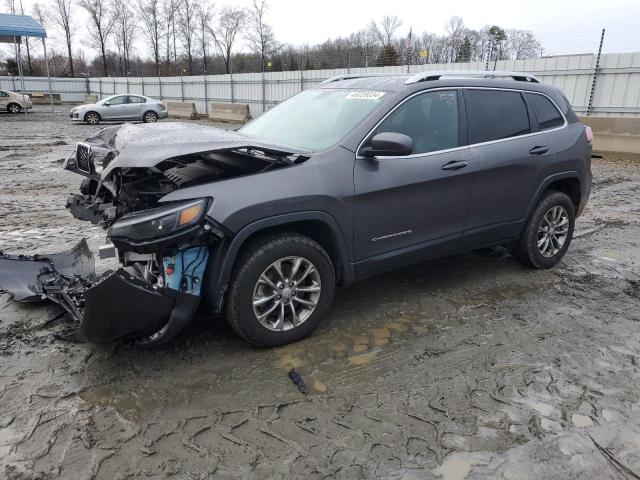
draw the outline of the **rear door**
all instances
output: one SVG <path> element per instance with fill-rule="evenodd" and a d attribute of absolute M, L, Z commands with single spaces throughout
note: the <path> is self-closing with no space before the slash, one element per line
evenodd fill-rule
<path fill-rule="evenodd" d="M 396 132 L 411 136 L 414 148 L 412 155 L 400 157 L 357 158 L 354 169 L 355 197 L 355 212 L 354 216 L 356 267 L 358 276 L 363 276 L 404 264 L 453 252 L 459 246 L 468 210 L 470 158 L 469 149 L 463 146 L 465 135 L 460 93 L 456 88 L 418 93 L 401 103 L 369 135 L 361 147 L 365 147 L 369 139 L 379 132 Z"/>
<path fill-rule="evenodd" d="M 509 239 L 519 235 L 527 211 L 544 175 L 544 168 L 554 160 L 554 150 L 547 140 L 545 132 L 541 132 L 537 121 L 528 105 L 527 93 L 516 90 L 479 88 L 465 88 L 464 93 L 468 132 L 468 139 L 475 168 L 471 182 L 469 220 L 463 239 L 463 247 L 467 248 Z M 560 116 L 562 125 L 565 120 Z"/>
<path fill-rule="evenodd" d="M 145 108 L 146 98 L 139 96 L 129 95 L 128 98 L 129 99 L 128 104 L 127 119 L 142 119 L 142 115 Z"/>
<path fill-rule="evenodd" d="M 4 91 L 0 90 L 0 110 L 6 110 L 9 102 L 8 103 L 9 98 L 10 98 L 8 93 Z"/>

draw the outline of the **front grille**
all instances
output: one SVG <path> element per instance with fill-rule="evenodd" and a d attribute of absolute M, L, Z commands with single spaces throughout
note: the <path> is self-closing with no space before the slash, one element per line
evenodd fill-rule
<path fill-rule="evenodd" d="M 91 173 L 90 153 L 90 149 L 88 145 L 78 144 L 76 148 L 76 165 L 78 169 L 86 172 Z"/>

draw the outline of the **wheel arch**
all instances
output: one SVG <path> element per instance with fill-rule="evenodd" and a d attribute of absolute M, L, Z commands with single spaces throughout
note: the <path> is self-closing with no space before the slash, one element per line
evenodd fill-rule
<path fill-rule="evenodd" d="M 332 261 L 336 275 L 336 283 L 343 284 L 353 281 L 355 277 L 355 270 L 349 256 L 345 237 L 336 220 L 330 215 L 325 212 L 317 211 L 308 211 L 275 216 L 256 221 L 242 228 L 237 234 L 218 245 L 216 254 L 210 256 L 205 287 L 206 303 L 216 312 L 222 311 L 226 291 L 237 258 L 244 247 L 262 236 L 279 231 L 295 232 L 309 237 L 316 241 L 326 250 Z"/>
<path fill-rule="evenodd" d="M 529 219 L 536 206 L 540 201 L 542 197 L 547 191 L 554 190 L 560 191 L 568 195 L 571 199 L 577 214 L 580 205 L 582 192 L 581 189 L 581 174 L 577 171 L 568 171 L 548 176 L 540 185 L 528 208 L 525 219 Z"/>

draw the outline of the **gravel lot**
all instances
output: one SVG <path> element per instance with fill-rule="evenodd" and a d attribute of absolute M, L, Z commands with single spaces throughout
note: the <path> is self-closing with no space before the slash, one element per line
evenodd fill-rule
<path fill-rule="evenodd" d="M 563 262 L 551 271 L 527 271 L 501 249 L 463 254 L 380 275 L 339 291 L 332 312 L 316 333 L 295 345 L 269 350 L 254 349 L 237 338 L 220 319 L 201 316 L 167 347 L 149 351 L 121 345 L 102 347 L 60 342 L 51 335 L 65 325 L 55 305 L 21 305 L 0 293 L 0 479 L 60 479 L 377 478 L 420 479 L 629 479 L 640 472 L 640 379 L 637 366 L 640 334 L 640 159 L 609 155 L 594 161 L 594 187 L 588 208 L 577 224 L 576 237 Z M 84 235 L 93 249 L 104 241 L 104 230 L 73 219 L 63 206 L 68 193 L 77 190 L 79 177 L 61 170 L 61 161 L 73 143 L 90 135 L 97 128 L 70 124 L 65 115 L 33 114 L 23 116 L 0 114 L 0 250 L 12 253 L 43 253 L 67 249 Z M 286 374 L 294 366 L 310 387 L 309 396 L 301 394 Z"/>

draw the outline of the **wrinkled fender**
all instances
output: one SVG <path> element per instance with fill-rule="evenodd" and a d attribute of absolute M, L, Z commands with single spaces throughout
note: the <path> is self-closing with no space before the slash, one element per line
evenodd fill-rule
<path fill-rule="evenodd" d="M 584 196 L 588 194 L 588 190 L 585 191 L 584 176 L 581 172 L 573 170 L 574 171 L 566 171 L 550 175 L 543 180 L 539 186 L 534 196 L 533 196 L 526 213 L 525 220 L 529 218 L 533 210 L 536 206 L 545 190 L 554 182 L 559 180 L 573 178 L 577 179 L 580 185 L 580 196 L 581 198 L 580 203 L 582 204 L 584 200 Z"/>
<path fill-rule="evenodd" d="M 237 257 L 246 240 L 257 232 L 292 223 L 311 220 L 321 222 L 331 230 L 336 248 L 337 257 L 334 261 L 342 273 L 342 283 L 351 283 L 355 278 L 355 268 L 349 256 L 346 240 L 341 228 L 332 215 L 322 211 L 305 211 L 279 215 L 258 220 L 245 226 L 234 236 L 218 245 L 217 251 L 210 255 L 204 287 L 204 299 L 210 308 L 217 312 L 222 310 L 224 298 Z"/>

